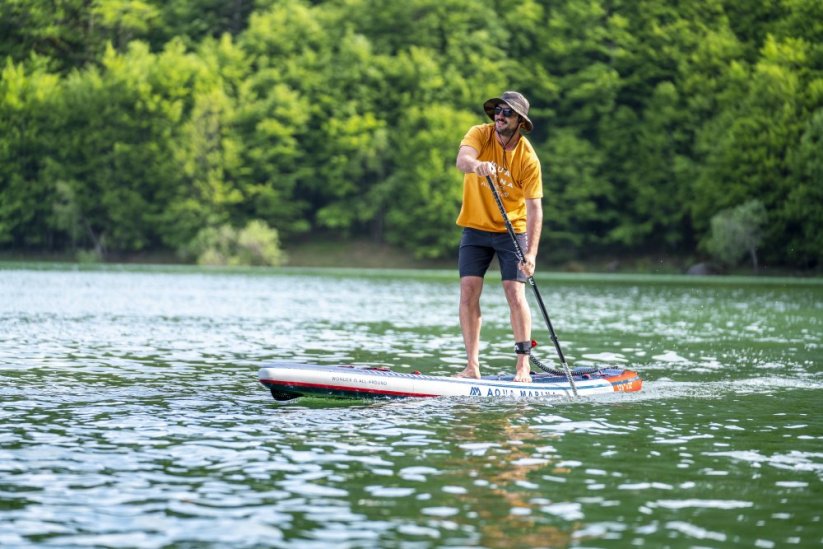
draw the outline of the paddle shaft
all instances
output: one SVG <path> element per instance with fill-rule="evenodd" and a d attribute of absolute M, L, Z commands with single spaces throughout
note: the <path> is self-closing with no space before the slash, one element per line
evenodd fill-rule
<path fill-rule="evenodd" d="M 571 386 L 574 396 L 578 396 L 577 389 L 573 379 L 571 371 L 566 362 L 557 337 L 535 281 L 533 276 L 528 276 L 527 280 L 536 298 L 538 305 L 549 331 L 559 359 L 568 380 Z M 500 211 L 507 230 L 513 242 L 516 255 L 521 263 L 525 263 L 525 257 L 518 241 L 512 225 L 509 219 L 497 189 L 491 177 L 487 175 L 486 178 L 493 195 L 496 203 Z"/>

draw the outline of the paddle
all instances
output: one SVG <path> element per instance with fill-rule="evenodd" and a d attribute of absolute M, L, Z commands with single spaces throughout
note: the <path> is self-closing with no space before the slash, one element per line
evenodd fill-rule
<path fill-rule="evenodd" d="M 570 369 L 566 362 L 551 322 L 533 276 L 529 276 L 527 280 L 534 293 L 540 309 L 549 331 L 564 372 L 571 386 L 574 396 L 578 396 L 576 386 Z M 503 218 L 507 230 L 514 244 L 516 254 L 521 263 L 525 262 L 525 257 L 516 236 L 496 187 L 491 177 L 487 175 L 486 178 L 495 200 Z"/>

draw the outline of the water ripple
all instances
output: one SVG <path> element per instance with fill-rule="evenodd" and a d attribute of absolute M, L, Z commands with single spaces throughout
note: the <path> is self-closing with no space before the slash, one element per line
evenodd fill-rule
<path fill-rule="evenodd" d="M 816 285 L 745 287 L 551 278 L 541 287 L 571 364 L 623 364 L 638 368 L 647 381 L 642 393 L 558 402 L 480 402 L 467 399 L 367 402 L 302 399 L 279 405 L 255 379 L 258 364 L 276 358 L 328 363 L 388 364 L 396 369 L 449 375 L 463 366 L 462 342 L 456 320 L 455 277 L 421 273 L 397 280 L 374 273 L 305 275 L 294 272 L 104 271 L 0 270 L 0 544 L 4 547 L 57 546 L 373 547 L 506 546 L 813 546 L 823 537 L 817 496 L 823 476 L 823 425 L 816 415 L 820 389 L 821 291 Z M 513 369 L 507 307 L 501 292 L 484 294 L 483 369 L 488 373 Z M 550 361 L 554 348 L 544 343 L 536 350 Z"/>

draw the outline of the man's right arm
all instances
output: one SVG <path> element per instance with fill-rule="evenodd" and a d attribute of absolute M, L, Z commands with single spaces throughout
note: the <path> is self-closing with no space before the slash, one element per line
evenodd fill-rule
<path fill-rule="evenodd" d="M 456 161 L 456 167 L 464 173 L 475 173 L 482 176 L 492 175 L 495 171 L 495 165 L 491 162 L 483 162 L 478 160 L 478 151 L 472 147 L 467 145 L 462 145 L 459 150 Z"/>

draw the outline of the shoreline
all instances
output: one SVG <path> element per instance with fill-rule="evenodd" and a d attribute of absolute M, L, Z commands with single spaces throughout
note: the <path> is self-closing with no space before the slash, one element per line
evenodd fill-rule
<path fill-rule="evenodd" d="M 800 271 L 786 268 L 764 266 L 756 273 L 749 267 L 739 267 L 724 270 L 713 268 L 707 263 L 690 262 L 689 258 L 655 254 L 629 256 L 606 256 L 570 260 L 562 262 L 538 261 L 538 274 L 597 274 L 664 275 L 679 275 L 709 278 L 721 278 L 738 276 L 760 278 L 785 277 L 803 279 L 810 279 L 823 277 L 819 270 Z M 457 271 L 457 258 L 417 259 L 407 252 L 386 244 L 376 244 L 362 240 L 328 241 L 305 241 L 296 246 L 285 248 L 286 261 L 281 267 L 289 269 L 345 269 L 432 270 Z M 182 261 L 172 252 L 147 252 L 131 254 L 114 254 L 103 261 L 89 260 L 88 254 L 15 252 L 3 250 L 0 254 L 0 264 L 24 264 L 28 263 L 82 265 L 90 267 L 96 265 L 136 265 L 180 267 L 198 267 L 196 263 Z M 690 273 L 689 268 L 696 265 L 709 267 Z M 493 275 L 497 268 L 493 261 L 488 272 Z M 237 266 L 241 269 L 250 267 Z M 218 268 L 233 268 L 226 266 Z"/>

